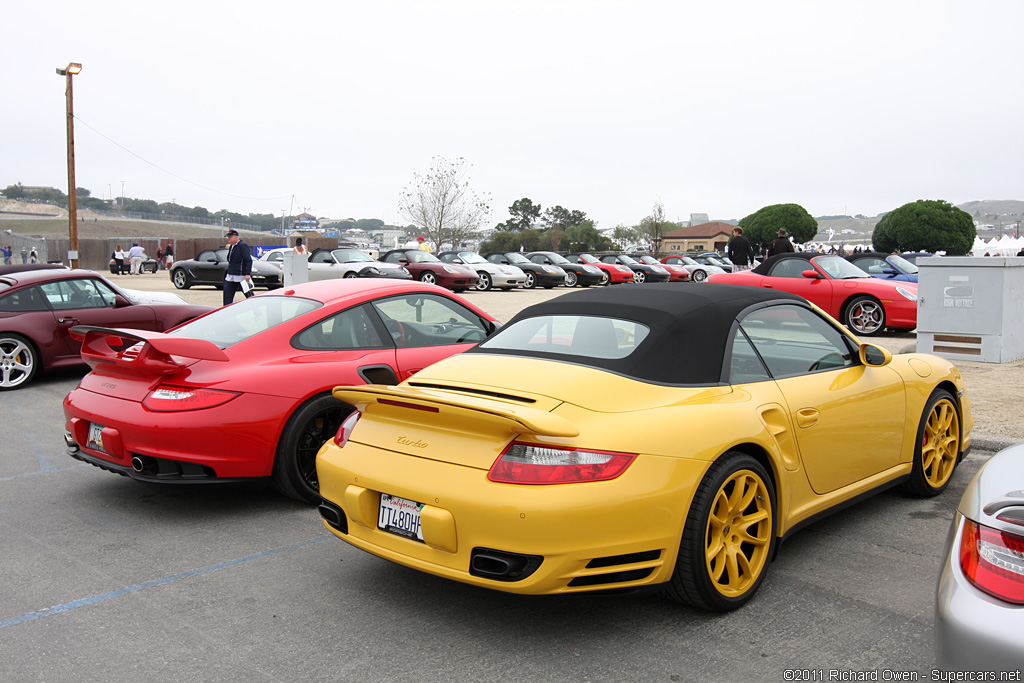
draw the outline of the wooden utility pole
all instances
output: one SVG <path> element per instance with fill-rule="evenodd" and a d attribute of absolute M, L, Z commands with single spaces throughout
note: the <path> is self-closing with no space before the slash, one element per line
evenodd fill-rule
<path fill-rule="evenodd" d="M 78 63 L 70 63 L 66 69 L 56 69 L 57 73 L 66 77 L 67 146 L 68 164 L 69 229 L 70 245 L 68 256 L 72 269 L 79 267 L 76 190 L 74 146 L 73 111 L 73 76 L 81 71 L 82 66 Z"/>

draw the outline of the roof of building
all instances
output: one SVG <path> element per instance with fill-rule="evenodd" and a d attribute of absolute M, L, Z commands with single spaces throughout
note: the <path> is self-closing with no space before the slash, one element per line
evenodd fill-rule
<path fill-rule="evenodd" d="M 723 234 L 730 235 L 732 231 L 736 226 L 728 223 L 713 221 L 668 232 L 663 235 L 663 238 L 692 239 L 697 238 L 707 238 L 716 237 Z"/>

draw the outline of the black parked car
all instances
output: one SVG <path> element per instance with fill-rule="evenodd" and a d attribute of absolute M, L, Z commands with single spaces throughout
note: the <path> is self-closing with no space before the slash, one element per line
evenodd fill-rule
<path fill-rule="evenodd" d="M 170 278 L 177 289 L 187 289 L 194 285 L 210 285 L 218 288 L 222 287 L 227 268 L 227 248 L 203 250 L 196 258 L 174 262 L 170 272 Z M 254 286 L 275 289 L 283 286 L 283 271 L 280 265 L 254 259 L 252 263 L 252 281 Z"/>
<path fill-rule="evenodd" d="M 565 272 L 565 286 L 570 287 L 580 286 L 585 287 L 596 284 L 601 284 L 605 277 L 605 272 L 593 265 L 572 263 L 564 257 L 554 252 L 546 251 L 527 252 L 526 257 L 536 264 L 554 266 L 560 268 Z"/>
<path fill-rule="evenodd" d="M 146 257 L 142 260 L 141 269 L 142 273 L 156 273 L 158 269 L 158 263 L 154 258 Z M 109 259 L 109 272 L 115 275 L 119 274 L 117 271 L 117 265 L 115 259 Z M 130 271 L 130 259 L 126 257 L 123 261 L 123 273 L 128 274 Z"/>
<path fill-rule="evenodd" d="M 565 284 L 566 276 L 565 271 L 556 266 L 535 263 L 527 258 L 521 252 L 490 252 L 483 255 L 490 262 L 501 265 L 513 265 L 524 271 L 526 281 L 523 287 L 532 289 L 539 285 L 549 289 L 559 285 Z"/>

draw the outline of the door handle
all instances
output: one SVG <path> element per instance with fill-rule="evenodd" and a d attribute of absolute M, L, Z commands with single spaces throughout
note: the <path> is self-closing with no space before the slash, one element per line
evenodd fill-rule
<path fill-rule="evenodd" d="M 80 321 L 78 319 L 73 317 L 67 318 L 59 318 L 57 323 L 64 324 L 76 324 Z"/>
<path fill-rule="evenodd" d="M 816 424 L 820 418 L 820 414 L 818 410 L 811 408 L 806 408 L 797 410 L 796 419 L 797 425 L 801 428 L 807 428 Z"/>

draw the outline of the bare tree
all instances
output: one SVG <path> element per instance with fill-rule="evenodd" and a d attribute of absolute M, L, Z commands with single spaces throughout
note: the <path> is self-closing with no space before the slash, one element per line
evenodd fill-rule
<path fill-rule="evenodd" d="M 653 253 L 659 256 L 663 239 L 665 219 L 665 214 L 663 205 L 659 198 L 655 201 L 647 228 Z"/>
<path fill-rule="evenodd" d="M 490 215 L 489 196 L 480 197 L 470 188 L 467 176 L 469 165 L 463 157 L 451 160 L 440 157 L 434 157 L 429 171 L 424 175 L 415 172 L 412 183 L 401 190 L 399 209 L 402 216 L 421 230 L 426 240 L 437 250 L 447 243 L 456 248 L 467 240 L 473 238 Z"/>

